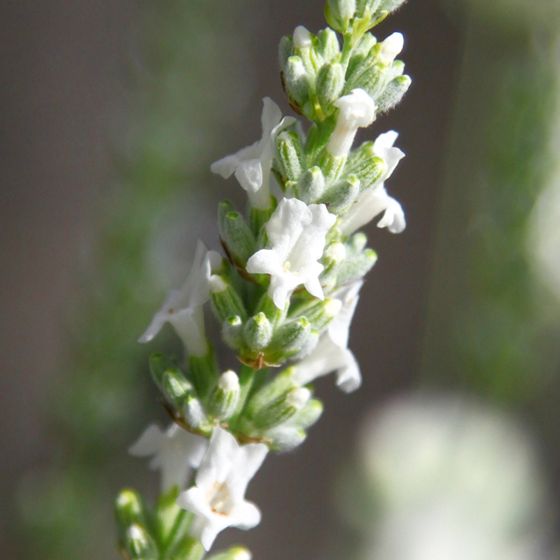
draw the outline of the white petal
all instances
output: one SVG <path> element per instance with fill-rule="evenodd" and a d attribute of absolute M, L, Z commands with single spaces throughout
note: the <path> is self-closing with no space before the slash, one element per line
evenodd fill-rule
<path fill-rule="evenodd" d="M 233 435 L 218 426 L 213 432 L 208 449 L 203 459 L 200 467 L 197 473 L 196 480 L 197 486 L 202 487 L 211 487 L 216 480 L 221 483 L 226 480 L 239 448 L 239 445 Z"/>
<path fill-rule="evenodd" d="M 293 44 L 296 49 L 309 48 L 312 44 L 312 39 L 311 34 L 308 29 L 300 25 L 295 28 L 293 35 Z"/>
<path fill-rule="evenodd" d="M 193 486 L 179 495 L 177 499 L 177 503 L 180 507 L 200 516 L 207 517 L 209 513 L 209 509 L 206 494 L 205 496 L 204 490 L 197 486 Z"/>
<path fill-rule="evenodd" d="M 213 163 L 210 168 L 212 172 L 221 176 L 226 179 L 232 176 L 237 168 L 243 161 L 256 158 L 260 154 L 259 142 L 255 143 L 242 149 L 235 154 L 227 156 Z"/>
<path fill-rule="evenodd" d="M 351 351 L 346 348 L 342 348 L 338 346 L 332 341 L 326 332 L 321 338 L 315 350 L 308 356 L 295 366 L 294 380 L 299 384 L 304 385 L 311 382 L 320 377 L 335 371 L 337 372 L 337 385 L 346 392 L 352 391 L 358 388 L 361 382 L 361 378 L 358 365 Z"/>
<path fill-rule="evenodd" d="M 225 179 L 229 178 L 234 173 L 240 162 L 239 158 L 235 155 L 229 155 L 211 164 L 210 168 L 212 173 L 217 174 L 221 176 Z"/>
<path fill-rule="evenodd" d="M 268 447 L 263 444 L 248 444 L 239 447 L 237 454 L 228 479 L 230 486 L 230 491 L 234 497 L 242 497 L 246 490 L 248 483 L 254 476 L 261 466 L 268 452 Z"/>
<path fill-rule="evenodd" d="M 359 293 L 364 282 L 360 280 L 352 283 L 350 286 L 338 291 L 335 295 L 342 303 L 340 310 L 328 327 L 328 334 L 330 338 L 335 344 L 341 348 L 346 348 L 348 343 L 350 325 L 354 315 L 357 304 L 359 300 Z"/>
<path fill-rule="evenodd" d="M 131 455 L 139 457 L 144 457 L 152 455 L 159 451 L 164 435 L 163 431 L 155 424 L 148 425 L 148 427 L 128 450 Z"/>
<path fill-rule="evenodd" d="M 269 293 L 276 307 L 281 310 L 285 308 L 288 302 L 291 293 L 295 287 L 293 284 L 289 284 L 284 281 L 280 279 L 273 278 L 270 286 Z"/>
<path fill-rule="evenodd" d="M 238 528 L 247 530 L 253 528 L 259 524 L 261 520 L 261 514 L 257 506 L 245 500 L 237 504 L 232 514 L 233 525 Z"/>
<path fill-rule="evenodd" d="M 386 210 L 392 199 L 389 196 L 383 185 L 379 185 L 363 192 L 358 198 L 353 206 L 342 220 L 340 226 L 341 231 L 345 235 L 350 235 L 363 226 L 367 224 L 377 216 Z"/>
<path fill-rule="evenodd" d="M 401 233 L 406 227 L 406 221 L 404 212 L 399 202 L 391 197 L 390 196 L 382 219 L 378 222 L 377 227 L 382 228 L 387 227 L 390 232 L 396 234 Z"/>
<path fill-rule="evenodd" d="M 257 193 L 263 185 L 263 172 L 260 159 L 252 159 L 241 162 L 235 171 L 235 176 L 242 188 L 247 192 L 251 194 Z"/>
<path fill-rule="evenodd" d="M 263 100 L 263 108 L 261 118 L 261 122 L 263 139 L 270 137 L 273 130 L 282 120 L 282 112 L 276 103 L 270 97 L 265 97 Z"/>
<path fill-rule="evenodd" d="M 196 356 L 202 356 L 206 355 L 208 348 L 207 341 L 205 335 L 203 308 L 199 307 L 183 309 L 169 316 L 168 320 L 173 326 L 177 334 L 185 346 L 187 353 Z"/>
<path fill-rule="evenodd" d="M 322 300 L 324 299 L 324 293 L 320 282 L 318 276 L 313 276 L 306 281 L 304 285 L 306 289 L 310 294 L 319 299 Z M 323 269 L 323 265 L 317 265 L 322 269 Z"/>
<path fill-rule="evenodd" d="M 341 122 L 346 128 L 356 129 L 360 127 L 367 127 L 374 121 L 376 108 L 375 103 L 366 91 L 360 88 L 357 88 L 347 95 L 340 98 L 335 102 L 335 106 L 339 109 L 339 114 L 337 118 L 337 127 Z"/>
<path fill-rule="evenodd" d="M 161 308 L 157 311 L 145 332 L 141 336 L 138 340 L 141 343 L 146 343 L 151 341 L 159 332 L 165 323 L 169 321 L 170 312 L 184 305 L 185 301 L 184 294 L 179 290 L 172 290 L 168 295 Z"/>
<path fill-rule="evenodd" d="M 337 346 L 329 339 L 328 335 L 324 334 L 319 341 L 314 351 L 295 366 L 294 380 L 301 385 L 305 385 L 313 381 L 318 378 L 328 374 L 345 365 L 346 361 L 345 351 Z"/>
<path fill-rule="evenodd" d="M 404 46 L 404 38 L 402 34 L 397 31 L 386 38 L 381 44 L 381 49 L 380 54 L 382 61 L 386 64 L 391 64 L 394 60 L 400 53 Z"/>
<path fill-rule="evenodd" d="M 345 364 L 337 370 L 337 386 L 345 392 L 352 392 L 359 388 L 361 384 L 361 375 L 359 366 L 353 354 L 350 350 L 346 350 L 345 355 Z"/>
<path fill-rule="evenodd" d="M 214 542 L 217 535 L 220 531 L 215 525 L 211 524 L 204 525 L 204 527 L 200 535 L 200 540 L 205 550 L 208 551 L 210 550 Z"/>
<path fill-rule="evenodd" d="M 311 223 L 313 217 L 310 208 L 303 202 L 297 199 L 291 199 L 283 198 L 267 223 L 265 227 L 271 244 L 275 246 L 285 247 L 290 249 L 294 246 L 305 227 Z"/>
<path fill-rule="evenodd" d="M 209 291 L 208 280 L 211 272 L 210 267 L 210 258 L 207 250 L 204 244 L 199 240 L 197 243 L 195 254 L 189 274 L 182 290 L 186 297 L 189 307 L 201 306 L 207 302 L 209 298 Z"/>
<path fill-rule="evenodd" d="M 398 133 L 394 131 L 389 131 L 378 136 L 374 143 L 373 150 L 375 155 L 383 159 L 386 165 L 386 170 L 378 182 L 382 183 L 388 179 L 392 174 L 400 161 L 406 155 L 400 149 L 393 146 L 398 137 Z"/>
<path fill-rule="evenodd" d="M 282 269 L 282 262 L 281 257 L 278 251 L 271 249 L 262 249 L 251 256 L 247 262 L 246 269 L 249 272 L 255 274 L 278 274 Z"/>

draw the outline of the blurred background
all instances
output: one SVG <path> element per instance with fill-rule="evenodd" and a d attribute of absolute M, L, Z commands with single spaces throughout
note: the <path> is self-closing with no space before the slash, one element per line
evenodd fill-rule
<path fill-rule="evenodd" d="M 251 533 L 225 532 L 219 543 L 244 542 L 258 558 L 369 558 L 399 560 L 555 559 L 560 489 L 560 347 L 560 80 L 560 3 L 556 0 L 421 0 L 414 0 L 373 31 L 380 39 L 397 30 L 406 34 L 404 59 L 414 84 L 401 106 L 366 131 L 369 138 L 392 128 L 399 132 L 399 145 L 407 154 L 388 186 L 405 208 L 409 228 L 398 237 L 369 226 L 368 237 L 381 258 L 367 280 L 350 340 L 363 369 L 364 388 L 348 397 L 326 379 L 317 390 L 326 403 L 326 412 L 303 447 L 268 461 L 248 492 L 264 512 L 262 524 Z M 0 433 L 2 437 L 0 555 L 4 558 L 81 559 L 116 558 L 111 499 L 120 487 L 131 484 L 154 496 L 158 479 L 125 451 L 151 418 L 165 419 L 147 376 L 147 349 L 135 343 L 165 293 L 185 276 L 197 237 L 216 248 L 215 205 L 224 195 L 241 201 L 240 189 L 209 174 L 210 162 L 259 138 L 260 99 L 268 94 L 289 112 L 280 84 L 276 59 L 278 40 L 302 23 L 315 32 L 323 26 L 323 0 L 166 0 L 50 2 L 1 2 L 0 133 L 3 182 L 0 192 L 0 247 L 4 269 L 0 279 L 1 322 Z M 157 345 L 175 345 L 172 336 Z"/>

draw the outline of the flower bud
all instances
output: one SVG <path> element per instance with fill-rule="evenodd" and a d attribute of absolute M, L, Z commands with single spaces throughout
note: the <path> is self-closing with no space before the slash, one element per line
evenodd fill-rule
<path fill-rule="evenodd" d="M 288 36 L 283 36 L 280 41 L 278 51 L 279 62 L 280 68 L 284 68 L 285 64 L 286 64 L 288 59 L 292 54 L 293 49 L 293 45 L 292 38 Z"/>
<path fill-rule="evenodd" d="M 315 202 L 317 200 L 322 196 L 325 188 L 325 178 L 320 167 L 314 166 L 306 171 L 300 178 L 295 188 L 297 198 L 307 203 Z"/>
<path fill-rule="evenodd" d="M 250 229 L 242 215 L 233 209 L 233 206 L 228 201 L 224 201 L 219 204 L 218 211 L 218 223 L 220 236 L 227 249 L 229 256 L 243 267 L 247 260 L 256 251 L 256 241 Z"/>
<path fill-rule="evenodd" d="M 356 0 L 327 0 L 325 11 L 325 18 L 330 27 L 331 27 L 342 34 L 346 33 L 348 29 L 350 21 L 355 15 L 356 9 Z"/>
<path fill-rule="evenodd" d="M 322 57 L 325 62 L 329 62 L 340 54 L 340 47 L 336 33 L 331 28 L 327 28 L 320 31 L 317 35 L 317 45 L 316 52 Z"/>
<path fill-rule="evenodd" d="M 381 0 L 379 9 L 382 10 L 387 11 L 385 12 L 390 13 L 394 11 L 400 7 L 407 0 Z"/>
<path fill-rule="evenodd" d="M 380 112 L 386 112 L 396 106 L 402 99 L 408 90 L 411 84 L 411 78 L 406 75 L 398 76 L 389 83 L 379 97 L 377 98 L 378 108 Z"/>
<path fill-rule="evenodd" d="M 372 49 L 376 45 L 377 41 L 374 35 L 370 33 L 367 33 L 363 35 L 358 44 L 353 50 L 354 56 L 359 55 L 366 57 L 368 56 Z"/>
<path fill-rule="evenodd" d="M 307 100 L 309 95 L 309 80 L 305 66 L 302 60 L 299 56 L 290 56 L 284 66 L 283 79 L 284 85 L 289 98 L 299 106 L 303 106 Z"/>
<path fill-rule="evenodd" d="M 342 285 L 361 278 L 373 267 L 377 260 L 377 253 L 371 249 L 366 249 L 366 250 L 354 256 L 349 258 L 340 265 L 337 274 L 337 284 Z"/>
<path fill-rule="evenodd" d="M 309 307 L 305 309 L 302 313 L 310 323 L 314 331 L 322 332 L 339 312 L 342 304 L 340 300 L 335 298 L 327 298 L 322 301 L 315 302 Z"/>
<path fill-rule="evenodd" d="M 256 416 L 260 411 L 268 406 L 275 400 L 288 391 L 294 388 L 295 384 L 293 380 L 293 372 L 290 367 L 274 377 L 261 387 L 250 397 L 244 412 L 244 416 L 250 420 Z"/>
<path fill-rule="evenodd" d="M 166 370 L 162 376 L 161 381 L 161 390 L 167 401 L 177 409 L 180 409 L 187 398 L 194 393 L 193 385 L 189 382 L 178 368 Z"/>
<path fill-rule="evenodd" d="M 267 347 L 271 340 L 273 332 L 273 328 L 271 323 L 263 312 L 259 312 L 248 320 L 245 324 L 243 331 L 244 341 L 249 350 L 258 352 Z"/>
<path fill-rule="evenodd" d="M 211 393 L 207 403 L 207 408 L 210 415 L 222 421 L 229 419 L 235 411 L 239 400 L 240 392 L 240 388 L 238 376 L 233 370 L 228 370 L 221 375 L 216 386 Z"/>
<path fill-rule="evenodd" d="M 149 368 L 153 379 L 156 385 L 161 389 L 162 380 L 164 373 L 169 369 L 176 369 L 175 363 L 162 353 L 152 353 L 149 357 Z"/>
<path fill-rule="evenodd" d="M 404 38 L 401 33 L 395 32 L 386 38 L 380 45 L 379 57 L 384 64 L 388 65 L 392 63 L 402 50 L 404 45 Z"/>
<path fill-rule="evenodd" d="M 245 547 L 235 546 L 224 552 L 219 553 L 208 558 L 208 560 L 251 560 L 252 556 L 248 549 L 244 548 Z"/>
<path fill-rule="evenodd" d="M 212 285 L 210 293 L 213 311 L 219 320 L 224 320 L 230 317 L 238 315 L 243 319 L 246 317 L 246 311 L 242 299 L 230 282 L 220 275 L 220 286 Z"/>
<path fill-rule="evenodd" d="M 129 488 L 121 490 L 115 501 L 115 513 L 119 529 L 124 532 L 128 527 L 134 523 L 145 523 L 146 514 L 142 499 L 139 493 Z"/>
<path fill-rule="evenodd" d="M 349 246 L 350 250 L 354 253 L 358 253 L 364 250 L 367 244 L 367 236 L 362 232 L 358 232 L 351 236 L 349 242 Z"/>
<path fill-rule="evenodd" d="M 344 69 L 340 63 L 329 63 L 322 66 L 318 74 L 316 82 L 316 90 L 319 101 L 323 108 L 328 109 L 338 99 L 342 92 L 345 82 Z"/>
<path fill-rule="evenodd" d="M 383 0 L 356 0 L 357 7 L 356 10 L 357 15 L 361 17 L 368 14 L 372 15 L 377 11 L 378 11 Z"/>
<path fill-rule="evenodd" d="M 293 47 L 296 49 L 310 48 L 312 45 L 312 36 L 308 29 L 300 25 L 294 30 L 293 37 Z"/>
<path fill-rule="evenodd" d="M 356 175 L 350 175 L 345 179 L 330 187 L 321 198 L 320 202 L 326 204 L 329 211 L 335 214 L 342 214 L 354 203 L 360 191 L 360 181 Z"/>
<path fill-rule="evenodd" d="M 265 355 L 266 362 L 270 364 L 279 364 L 296 355 L 301 352 L 308 342 L 311 335 L 311 324 L 304 316 L 295 320 L 284 323 L 281 327 L 277 329 L 269 346 L 266 350 Z"/>
<path fill-rule="evenodd" d="M 183 404 L 182 412 L 186 421 L 192 429 L 206 431 L 209 427 L 208 420 L 201 402 L 198 398 L 191 395 L 188 396 Z"/>
<path fill-rule="evenodd" d="M 149 533 L 142 525 L 135 523 L 128 528 L 125 533 L 123 539 L 123 545 L 131 560 L 158 560 L 158 554 L 157 547 Z"/>
<path fill-rule="evenodd" d="M 285 180 L 292 181 L 297 181 L 302 172 L 303 150 L 299 136 L 294 130 L 289 131 L 284 131 L 279 134 L 276 141 L 277 155 L 282 169 L 281 170 Z"/>
<path fill-rule="evenodd" d="M 283 423 L 292 417 L 304 407 L 311 397 L 311 393 L 307 388 L 301 387 L 297 387 L 291 389 L 280 396 L 258 411 L 253 418 L 253 424 L 257 429 L 264 430 L 270 429 Z"/>
<path fill-rule="evenodd" d="M 243 330 L 243 323 L 239 314 L 234 316 L 231 316 L 225 319 L 222 324 L 222 336 L 227 345 L 234 350 L 238 350 L 244 345 Z"/>
<path fill-rule="evenodd" d="M 351 153 L 345 168 L 346 173 L 356 175 L 360 180 L 360 186 L 362 191 L 374 184 L 381 178 L 387 167 L 383 159 L 376 155 L 373 142 L 366 142 L 358 149 Z"/>
<path fill-rule="evenodd" d="M 306 431 L 296 426 L 290 425 L 288 422 L 288 425 L 281 425 L 267 431 L 264 436 L 271 440 L 270 446 L 272 450 L 279 452 L 287 451 L 291 450 L 300 445 L 304 442 L 307 436 Z"/>
<path fill-rule="evenodd" d="M 305 430 L 306 430 L 318 421 L 324 409 L 322 402 L 317 399 L 310 399 L 302 409 L 297 414 L 292 420 L 291 423 Z"/>

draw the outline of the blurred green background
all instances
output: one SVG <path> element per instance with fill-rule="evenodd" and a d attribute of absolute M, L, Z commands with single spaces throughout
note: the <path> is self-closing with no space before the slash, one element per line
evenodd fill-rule
<path fill-rule="evenodd" d="M 0 381 L 2 454 L 0 553 L 7 558 L 76 559 L 115 558 L 111 498 L 120 486 L 134 484 L 154 494 L 157 482 L 142 462 L 128 457 L 125 449 L 150 419 L 163 416 L 146 374 L 146 352 L 136 341 L 164 293 L 185 275 L 197 237 L 217 248 L 214 214 L 217 199 L 241 197 L 238 187 L 209 175 L 210 162 L 257 139 L 261 97 L 269 94 L 288 112 L 278 76 L 276 53 L 279 38 L 301 23 L 313 30 L 323 27 L 322 1 L 239 0 L 79 1 L 9 2 L 0 5 L 2 87 L 0 91 L 3 184 L 0 196 L 1 249 L 5 268 L 0 281 L 3 371 Z M 541 481 L 555 498 L 560 492 L 560 455 L 558 446 L 560 253 L 556 228 L 560 222 L 559 113 L 558 1 L 447 2 L 413 0 L 375 30 L 381 38 L 398 29 L 406 35 L 403 57 L 415 83 L 402 105 L 367 131 L 368 137 L 392 128 L 400 132 L 399 144 L 407 154 L 388 187 L 404 205 L 409 225 L 403 236 L 390 236 L 371 225 L 367 234 L 381 257 L 368 280 L 352 332 L 352 346 L 362 366 L 365 386 L 351 397 L 340 394 L 327 379 L 320 386 L 327 412 L 300 451 L 270 460 L 249 491 L 264 513 L 262 524 L 251 533 L 227 532 L 220 542 L 244 541 L 260 559 L 335 557 L 332 541 L 346 537 L 333 505 L 333 481 L 354 459 L 355 436 L 365 414 L 391 397 L 417 388 L 453 391 L 511 411 L 533 433 L 544 468 Z"/>

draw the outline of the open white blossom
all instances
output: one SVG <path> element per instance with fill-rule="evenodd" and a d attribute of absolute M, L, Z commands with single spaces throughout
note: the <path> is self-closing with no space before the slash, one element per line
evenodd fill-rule
<path fill-rule="evenodd" d="M 341 221 L 340 228 L 343 234 L 349 235 L 368 223 L 383 212 L 381 220 L 377 224 L 379 228 L 387 227 L 391 233 L 401 233 L 406 227 L 404 212 L 399 202 L 388 194 L 384 186 L 385 181 L 390 177 L 400 161 L 406 155 L 393 145 L 399 135 L 394 131 L 390 131 L 379 136 L 374 143 L 373 150 L 374 155 L 384 160 L 386 167 L 384 172 L 375 184 L 371 185 L 361 193 L 351 208 Z"/>
<path fill-rule="evenodd" d="M 210 288 L 213 278 L 212 271 L 221 261 L 220 255 L 213 251 L 207 251 L 203 243 L 199 241 L 197 246 L 193 264 L 185 282 L 179 290 L 172 290 L 144 333 L 138 341 L 144 343 L 151 341 L 159 332 L 165 323 L 169 322 L 183 342 L 188 353 L 197 356 L 204 356 L 208 349 L 205 335 L 203 306 L 209 299 Z"/>
<path fill-rule="evenodd" d="M 352 392 L 361 386 L 361 376 L 358 364 L 353 354 L 347 347 L 351 322 L 359 299 L 359 293 L 364 281 L 358 281 L 346 288 L 337 295 L 342 304 L 339 312 L 329 326 L 328 330 L 323 334 L 314 350 L 300 362 L 295 365 L 294 378 L 297 382 L 303 385 L 311 382 L 317 378 L 336 371 L 337 384 L 344 392 Z"/>
<path fill-rule="evenodd" d="M 334 104 L 339 110 L 335 127 L 327 146 L 327 150 L 332 156 L 339 157 L 345 156 L 349 153 L 358 129 L 369 126 L 375 120 L 376 112 L 376 107 L 375 103 L 365 90 L 358 88 L 351 91 L 351 93 L 340 98 Z"/>
<path fill-rule="evenodd" d="M 328 212 L 324 204 L 307 205 L 298 199 L 289 199 L 283 198 L 266 225 L 270 248 L 261 250 L 251 256 L 247 263 L 247 271 L 251 273 L 269 274 L 271 278 L 269 292 L 276 306 L 283 310 L 291 293 L 297 286 L 304 285 L 309 293 L 320 299 L 324 297 L 319 277 L 324 267 L 318 262 L 324 250 L 326 234 L 336 221 L 336 216 Z"/>
<path fill-rule="evenodd" d="M 194 537 L 199 539 L 206 550 L 210 549 L 218 533 L 230 526 L 246 529 L 254 528 L 260 521 L 261 516 L 257 506 L 245 500 L 244 496 L 248 483 L 260 467 L 268 451 L 267 445 L 261 444 L 239 445 L 235 438 L 227 431 L 218 427 L 214 431 L 207 451 L 197 472 L 195 485 L 180 495 L 177 502 L 179 506 L 194 513 L 195 518 L 190 530 Z"/>
<path fill-rule="evenodd" d="M 248 194 L 251 205 L 259 209 L 266 209 L 270 207 L 270 181 L 271 171 L 274 154 L 274 142 L 278 133 L 295 122 L 295 118 L 289 117 L 282 118 L 282 114 L 278 106 L 270 98 L 266 97 L 263 100 L 263 109 L 261 118 L 262 132 L 261 140 L 213 163 L 210 170 L 226 179 L 234 174 L 240 185 Z"/>
<path fill-rule="evenodd" d="M 150 468 L 161 471 L 161 484 L 164 491 L 176 485 L 182 490 L 185 486 L 192 469 L 198 468 L 201 462 L 208 445 L 207 439 L 188 432 L 174 423 L 164 431 L 155 424 L 150 425 L 129 449 L 130 454 L 139 457 L 151 457 Z"/>

